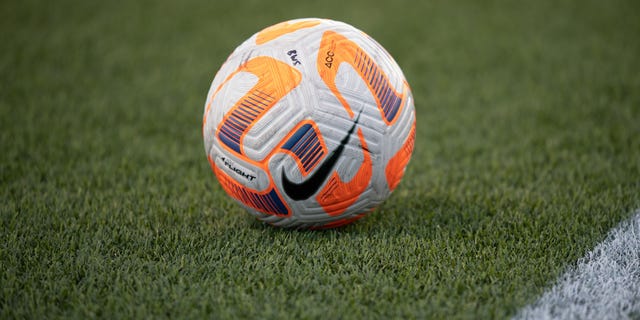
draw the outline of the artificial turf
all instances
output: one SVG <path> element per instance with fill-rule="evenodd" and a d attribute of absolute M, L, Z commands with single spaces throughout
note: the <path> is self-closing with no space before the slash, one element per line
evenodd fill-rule
<path fill-rule="evenodd" d="M 640 8 L 636 1 L 349 1 L 155 1 L 2 1 L 0 8 L 0 318 L 391 318 L 505 318 L 536 298 L 568 266 L 603 239 L 608 230 L 640 206 Z M 224 194 L 206 162 L 201 133 L 203 105 L 211 79 L 228 54 L 253 33 L 276 22 L 301 17 L 323 17 L 348 22 L 363 30 L 384 45 L 400 64 L 413 90 L 417 115 L 416 149 L 401 185 L 379 209 L 351 226 L 325 232 L 280 230 L 256 221 Z"/>

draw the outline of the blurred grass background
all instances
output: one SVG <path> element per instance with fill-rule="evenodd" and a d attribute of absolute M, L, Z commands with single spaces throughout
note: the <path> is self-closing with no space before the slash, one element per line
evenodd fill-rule
<path fill-rule="evenodd" d="M 385 1 L 266 2 L 262 1 L 64 1 L 49 3 L 37 1 L 5 1 L 0 4 L 0 214 L 0 318 L 202 318 L 339 318 L 505 318 L 538 296 L 567 267 L 604 237 L 607 231 L 640 206 L 640 28 L 637 1 Z M 211 79 L 228 54 L 251 34 L 280 21 L 300 17 L 321 17 L 344 21 L 362 29 L 385 46 L 402 67 L 415 95 L 418 127 L 415 152 L 403 182 L 387 202 L 368 217 L 343 229 L 320 232 L 280 231 L 255 221 L 224 194 L 210 171 L 204 153 L 200 129 L 204 101 Z"/>

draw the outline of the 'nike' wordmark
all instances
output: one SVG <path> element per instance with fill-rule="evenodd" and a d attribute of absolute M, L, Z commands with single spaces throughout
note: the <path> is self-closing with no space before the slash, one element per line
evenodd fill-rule
<path fill-rule="evenodd" d="M 341 141 L 339 145 L 308 179 L 299 183 L 292 182 L 286 175 L 284 169 L 282 172 L 282 184 L 285 192 L 293 201 L 306 200 L 316 193 L 327 179 L 336 163 L 340 157 L 344 149 L 356 127 L 362 110 L 358 114 L 352 126 L 345 137 Z"/>

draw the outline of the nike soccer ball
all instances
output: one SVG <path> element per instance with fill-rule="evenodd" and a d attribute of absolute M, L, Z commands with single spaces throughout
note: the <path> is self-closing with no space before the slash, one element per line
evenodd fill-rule
<path fill-rule="evenodd" d="M 213 79 L 204 108 L 203 131 L 205 149 L 211 167 L 224 190 L 258 219 L 276 226 L 303 228 L 328 228 L 347 224 L 370 212 L 390 195 L 401 179 L 413 151 L 415 134 L 415 110 L 410 88 L 398 65 L 382 46 L 363 32 L 345 23 L 323 19 L 299 19 L 280 23 L 256 33 L 234 50 Z"/>

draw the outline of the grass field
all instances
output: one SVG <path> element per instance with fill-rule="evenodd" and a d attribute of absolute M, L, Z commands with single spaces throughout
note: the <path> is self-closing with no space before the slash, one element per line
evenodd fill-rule
<path fill-rule="evenodd" d="M 319 318 L 506 318 L 537 298 L 564 270 L 603 239 L 607 231 L 640 207 L 640 7 L 637 1 L 388 1 L 377 3 L 327 0 L 313 4 L 302 1 L 62 1 L 2 1 L 0 10 L 0 318 Z M 225 195 L 207 164 L 201 134 L 203 105 L 211 79 L 228 54 L 254 31 L 283 20 L 311 16 L 348 21 L 377 39 L 397 59 L 413 89 L 418 119 L 415 151 L 404 179 L 390 199 L 370 216 L 342 229 L 319 232 L 280 230 L 257 222 Z"/>

